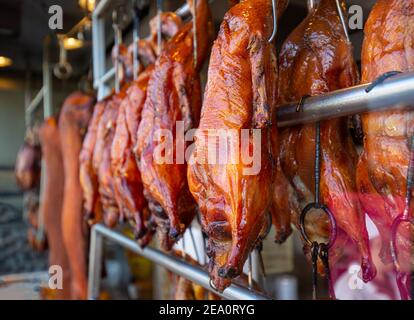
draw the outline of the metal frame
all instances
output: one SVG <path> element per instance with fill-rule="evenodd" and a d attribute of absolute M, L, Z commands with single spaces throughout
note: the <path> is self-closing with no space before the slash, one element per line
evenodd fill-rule
<path fill-rule="evenodd" d="M 299 102 L 291 103 L 279 106 L 277 110 L 275 122 L 280 128 L 304 124 L 362 113 L 387 109 L 399 108 L 405 104 L 410 105 L 414 99 L 414 73 L 405 73 L 393 77 L 377 85 L 371 92 L 367 93 L 366 89 L 370 84 L 357 86 L 333 92 L 319 96 L 305 99 L 298 112 Z M 209 290 L 213 291 L 210 285 L 209 274 L 199 267 L 193 266 L 178 258 L 152 248 L 141 249 L 136 242 L 102 225 L 97 225 L 92 228 L 90 248 L 90 255 L 88 295 L 89 299 L 97 299 L 99 291 L 104 238 L 112 241 L 132 251 Z M 115 77 L 115 68 L 106 71 L 104 15 L 112 6 L 113 0 L 100 0 L 93 14 L 93 49 L 94 71 L 94 86 L 98 91 L 98 101 L 107 96 L 111 89 L 108 84 Z M 214 292 L 227 299 L 269 299 L 269 298 L 237 285 L 233 284 L 221 294 Z M 175 12 L 181 16 L 189 15 L 189 9 L 186 5 Z"/>
<path fill-rule="evenodd" d="M 233 284 L 222 293 L 214 291 L 210 286 L 210 278 L 207 272 L 201 268 L 190 264 L 183 260 L 172 255 L 166 254 L 154 248 L 147 248 L 143 249 L 133 240 L 116 231 L 112 230 L 101 224 L 98 224 L 92 227 L 89 261 L 88 296 L 89 299 L 95 299 L 99 296 L 100 280 L 103 252 L 104 239 L 107 239 L 141 256 L 142 256 L 180 276 L 185 278 L 226 299 L 235 300 L 270 300 L 270 298 L 238 285 Z"/>

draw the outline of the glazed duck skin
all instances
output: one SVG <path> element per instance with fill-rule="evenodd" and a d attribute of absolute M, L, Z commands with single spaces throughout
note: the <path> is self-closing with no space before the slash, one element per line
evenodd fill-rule
<path fill-rule="evenodd" d="M 147 202 L 143 193 L 143 187 L 141 176 L 133 149 L 137 142 L 137 138 L 138 130 L 141 119 L 141 114 L 146 100 L 148 83 L 154 69 L 154 65 L 156 58 L 155 52 L 156 44 L 155 30 L 151 30 L 151 35 L 148 39 L 140 40 L 136 43 L 131 45 L 129 49 L 131 58 L 130 65 L 133 66 L 133 54 L 134 46 L 138 46 L 138 54 L 139 64 L 142 70 L 136 81 L 134 81 L 128 89 L 125 98 L 121 104 L 118 116 L 116 129 L 111 152 L 112 171 L 113 170 L 115 186 L 123 204 L 123 211 L 121 215 L 131 222 L 134 228 L 136 236 L 141 246 L 146 246 L 151 239 L 154 231 L 150 220 L 151 216 L 147 206 Z M 181 19 L 173 13 L 167 12 L 162 14 L 161 19 L 162 29 L 166 37 L 172 37 L 181 25 Z M 158 18 L 154 18 L 151 22 L 151 27 L 156 28 L 154 21 Z"/>
<path fill-rule="evenodd" d="M 142 108 L 146 98 L 146 93 L 149 77 L 152 73 L 153 67 L 150 67 L 142 73 L 136 82 L 134 82 L 128 90 L 126 97 L 120 105 L 115 134 L 112 145 L 111 156 L 111 163 L 114 179 L 114 186 L 117 190 L 123 204 L 121 216 L 125 217 L 128 220 L 134 222 L 137 233 L 137 237 L 140 238 L 146 233 L 146 228 L 144 225 L 144 210 L 146 210 L 147 204 L 143 194 L 143 189 L 140 172 L 138 168 L 135 156 L 133 152 L 133 147 L 136 142 L 136 134 L 141 117 Z"/>
<path fill-rule="evenodd" d="M 185 132 L 198 125 L 201 102 L 201 93 L 199 75 L 199 71 L 208 53 L 211 22 L 207 0 L 198 0 L 197 5 L 197 61 L 194 61 L 193 52 L 193 23 L 189 22 L 169 41 L 165 45 L 163 50 L 155 65 L 154 71 L 150 79 L 147 92 L 147 97 L 142 114 L 142 120 L 139 127 L 137 144 L 135 150 L 138 161 L 146 197 L 149 203 L 161 242 L 163 248 L 169 250 L 173 244 L 183 233 L 194 217 L 196 212 L 196 204 L 189 191 L 187 180 L 187 165 L 174 160 L 172 164 L 158 162 L 154 157 L 154 152 L 159 144 L 155 136 L 159 130 L 167 130 L 175 134 L 177 121 L 184 121 Z M 176 146 L 175 136 L 173 138 L 174 151 Z M 190 8 L 193 8 L 192 1 L 188 1 Z"/>
<path fill-rule="evenodd" d="M 352 46 L 347 40 L 339 17 L 335 0 L 320 0 L 318 5 L 310 11 L 309 15 L 284 43 L 280 57 L 280 77 L 279 86 L 280 104 L 298 100 L 306 96 L 315 96 L 328 92 L 352 86 L 358 84 L 358 74 L 352 54 Z M 357 154 L 348 131 L 347 120 L 343 118 L 321 122 L 321 181 L 320 190 L 321 202 L 327 205 L 335 217 L 338 227 L 346 233 L 357 245 L 361 256 L 362 277 L 364 281 L 371 281 L 377 272 L 372 262 L 364 216 L 358 200 L 355 181 Z M 294 192 L 287 190 L 278 197 L 295 198 L 277 209 L 282 216 L 294 212 L 293 220 L 297 223 L 300 212 L 292 204 L 299 205 L 302 210 L 305 205 L 314 201 L 315 124 L 282 130 L 280 137 L 280 159 L 281 171 L 292 185 Z M 330 230 L 326 215 L 322 214 L 311 214 L 308 232 L 312 238 L 328 239 Z M 330 256 L 331 263 L 338 258 L 333 251 Z M 276 183 L 284 177 L 276 177 Z"/>
<path fill-rule="evenodd" d="M 90 221 L 91 224 L 101 220 L 102 210 L 99 197 L 97 172 L 95 172 L 93 165 L 93 154 L 97 139 L 98 126 L 106 105 L 106 101 L 101 101 L 95 105 L 91 121 L 90 122 L 87 133 L 85 137 L 80 155 L 80 182 L 83 193 L 83 202 L 85 218 Z"/>
<path fill-rule="evenodd" d="M 98 190 L 103 212 L 103 217 L 105 224 L 109 227 L 114 227 L 118 222 L 121 217 L 120 215 L 123 211 L 123 204 L 120 195 L 115 187 L 114 176 L 111 164 L 111 150 L 112 144 L 115 134 L 119 109 L 121 103 L 126 96 L 126 92 L 129 86 L 125 85 L 118 94 L 114 94 L 108 98 L 104 111 L 100 120 L 97 132 L 97 138 L 93 154 L 93 166 L 94 170 L 97 174 L 98 180 Z"/>
<path fill-rule="evenodd" d="M 226 14 L 213 48 L 209 67 L 208 78 L 198 135 L 195 144 L 194 163 L 189 166 L 188 177 L 190 189 L 200 208 L 203 228 L 208 236 L 208 254 L 210 258 L 209 271 L 215 287 L 222 292 L 230 284 L 231 280 L 240 274 L 250 251 L 254 248 L 263 232 L 267 227 L 267 211 L 270 202 L 273 171 L 270 133 L 271 113 L 276 101 L 277 63 L 274 46 L 267 41 L 272 33 L 273 22 L 271 12 L 271 0 L 246 0 L 235 6 Z M 221 164 L 203 163 L 197 159 L 205 158 L 208 152 L 206 145 L 210 132 L 217 129 L 234 130 L 239 134 L 245 129 L 260 129 L 261 138 L 258 142 L 261 146 L 260 169 L 251 176 L 245 169 L 251 166 L 242 162 Z M 287 6 L 287 1 L 277 1 L 279 17 Z M 227 155 L 236 154 L 239 144 L 233 142 Z M 254 145 L 251 134 L 247 145 L 250 151 Z M 277 141 L 277 132 L 273 132 L 275 141 Z"/>
<path fill-rule="evenodd" d="M 394 219 L 403 213 L 405 206 L 405 201 L 408 165 L 410 154 L 410 141 L 413 134 L 414 122 L 414 112 L 402 109 L 398 111 L 382 112 L 375 112 L 362 115 L 364 138 L 364 150 L 359 161 L 357 179 L 359 195 L 363 207 L 379 229 L 383 245 L 381 253 L 382 260 L 388 264 L 391 260 L 390 251 L 391 229 Z M 414 0 L 393 0 L 387 1 L 379 0 L 373 9 L 366 25 L 362 56 L 362 83 L 372 82 L 378 77 L 387 72 L 393 71 L 410 72 L 414 71 Z M 413 230 L 409 228 L 407 224 L 402 224 L 397 233 L 397 245 L 399 249 L 399 258 L 403 271 L 411 272 Z M 411 203 L 411 216 L 413 204 Z"/>

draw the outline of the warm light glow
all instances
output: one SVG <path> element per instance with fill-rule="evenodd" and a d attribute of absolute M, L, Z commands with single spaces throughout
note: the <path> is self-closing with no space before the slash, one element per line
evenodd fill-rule
<path fill-rule="evenodd" d="M 0 67 L 7 67 L 12 65 L 13 61 L 11 59 L 4 56 L 0 56 Z"/>
<path fill-rule="evenodd" d="M 94 10 L 95 6 L 95 0 L 79 0 L 79 6 L 83 9 L 85 9 L 91 12 Z"/>
<path fill-rule="evenodd" d="M 83 47 L 83 41 L 76 38 L 70 37 L 64 39 L 64 48 L 67 50 L 75 50 Z"/>

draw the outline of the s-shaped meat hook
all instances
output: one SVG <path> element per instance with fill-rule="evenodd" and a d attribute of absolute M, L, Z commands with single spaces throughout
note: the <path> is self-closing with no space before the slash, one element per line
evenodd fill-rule
<path fill-rule="evenodd" d="M 278 0 L 272 0 L 272 4 L 273 22 L 273 31 L 271 37 L 268 39 L 269 43 L 272 43 L 277 34 L 278 28 L 278 21 L 277 10 L 276 1 Z"/>
<path fill-rule="evenodd" d="M 321 153 L 320 146 L 320 122 L 316 123 L 315 149 L 314 180 L 315 184 L 315 188 L 314 192 L 315 196 L 315 201 L 307 205 L 303 210 L 300 216 L 300 231 L 302 236 L 307 243 L 307 244 L 311 249 L 312 271 L 312 275 L 313 299 L 317 299 L 317 268 L 318 258 L 322 262 L 325 274 L 328 280 L 329 288 L 329 294 L 332 299 L 335 299 L 334 291 L 332 286 L 329 263 L 329 249 L 331 249 L 336 239 L 337 233 L 337 226 L 335 218 L 333 214 L 328 207 L 320 202 L 320 167 L 321 161 L 320 157 Z M 330 232 L 329 241 L 326 243 L 319 243 L 310 239 L 306 230 L 306 217 L 311 210 L 321 210 L 328 216 L 330 223 Z"/>

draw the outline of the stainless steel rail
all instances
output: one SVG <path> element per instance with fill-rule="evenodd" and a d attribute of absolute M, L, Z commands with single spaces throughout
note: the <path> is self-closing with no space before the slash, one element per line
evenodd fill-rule
<path fill-rule="evenodd" d="M 364 90 L 370 85 L 361 85 L 333 92 L 320 96 L 307 98 L 304 102 L 300 112 L 296 111 L 299 102 L 279 106 L 277 114 L 277 123 L 278 127 L 285 127 L 316 122 L 318 121 L 374 111 L 397 109 L 403 107 L 414 108 L 414 72 L 398 74 L 397 75 L 384 81 L 382 84 L 378 84 L 373 90 L 368 93 Z"/>
<path fill-rule="evenodd" d="M 88 299 L 96 299 L 99 295 L 102 256 L 103 250 L 103 242 L 104 238 L 108 239 L 137 254 L 142 256 L 167 269 L 178 275 L 183 277 L 226 299 L 235 300 L 269 300 L 270 298 L 255 292 L 234 284 L 227 288 L 223 293 L 219 293 L 213 290 L 210 286 L 210 278 L 207 272 L 199 267 L 191 265 L 183 260 L 173 256 L 164 253 L 156 249 L 150 248 L 143 249 L 134 241 L 117 232 L 106 227 L 104 225 L 98 224 L 92 228 L 89 263 L 88 292 Z"/>

